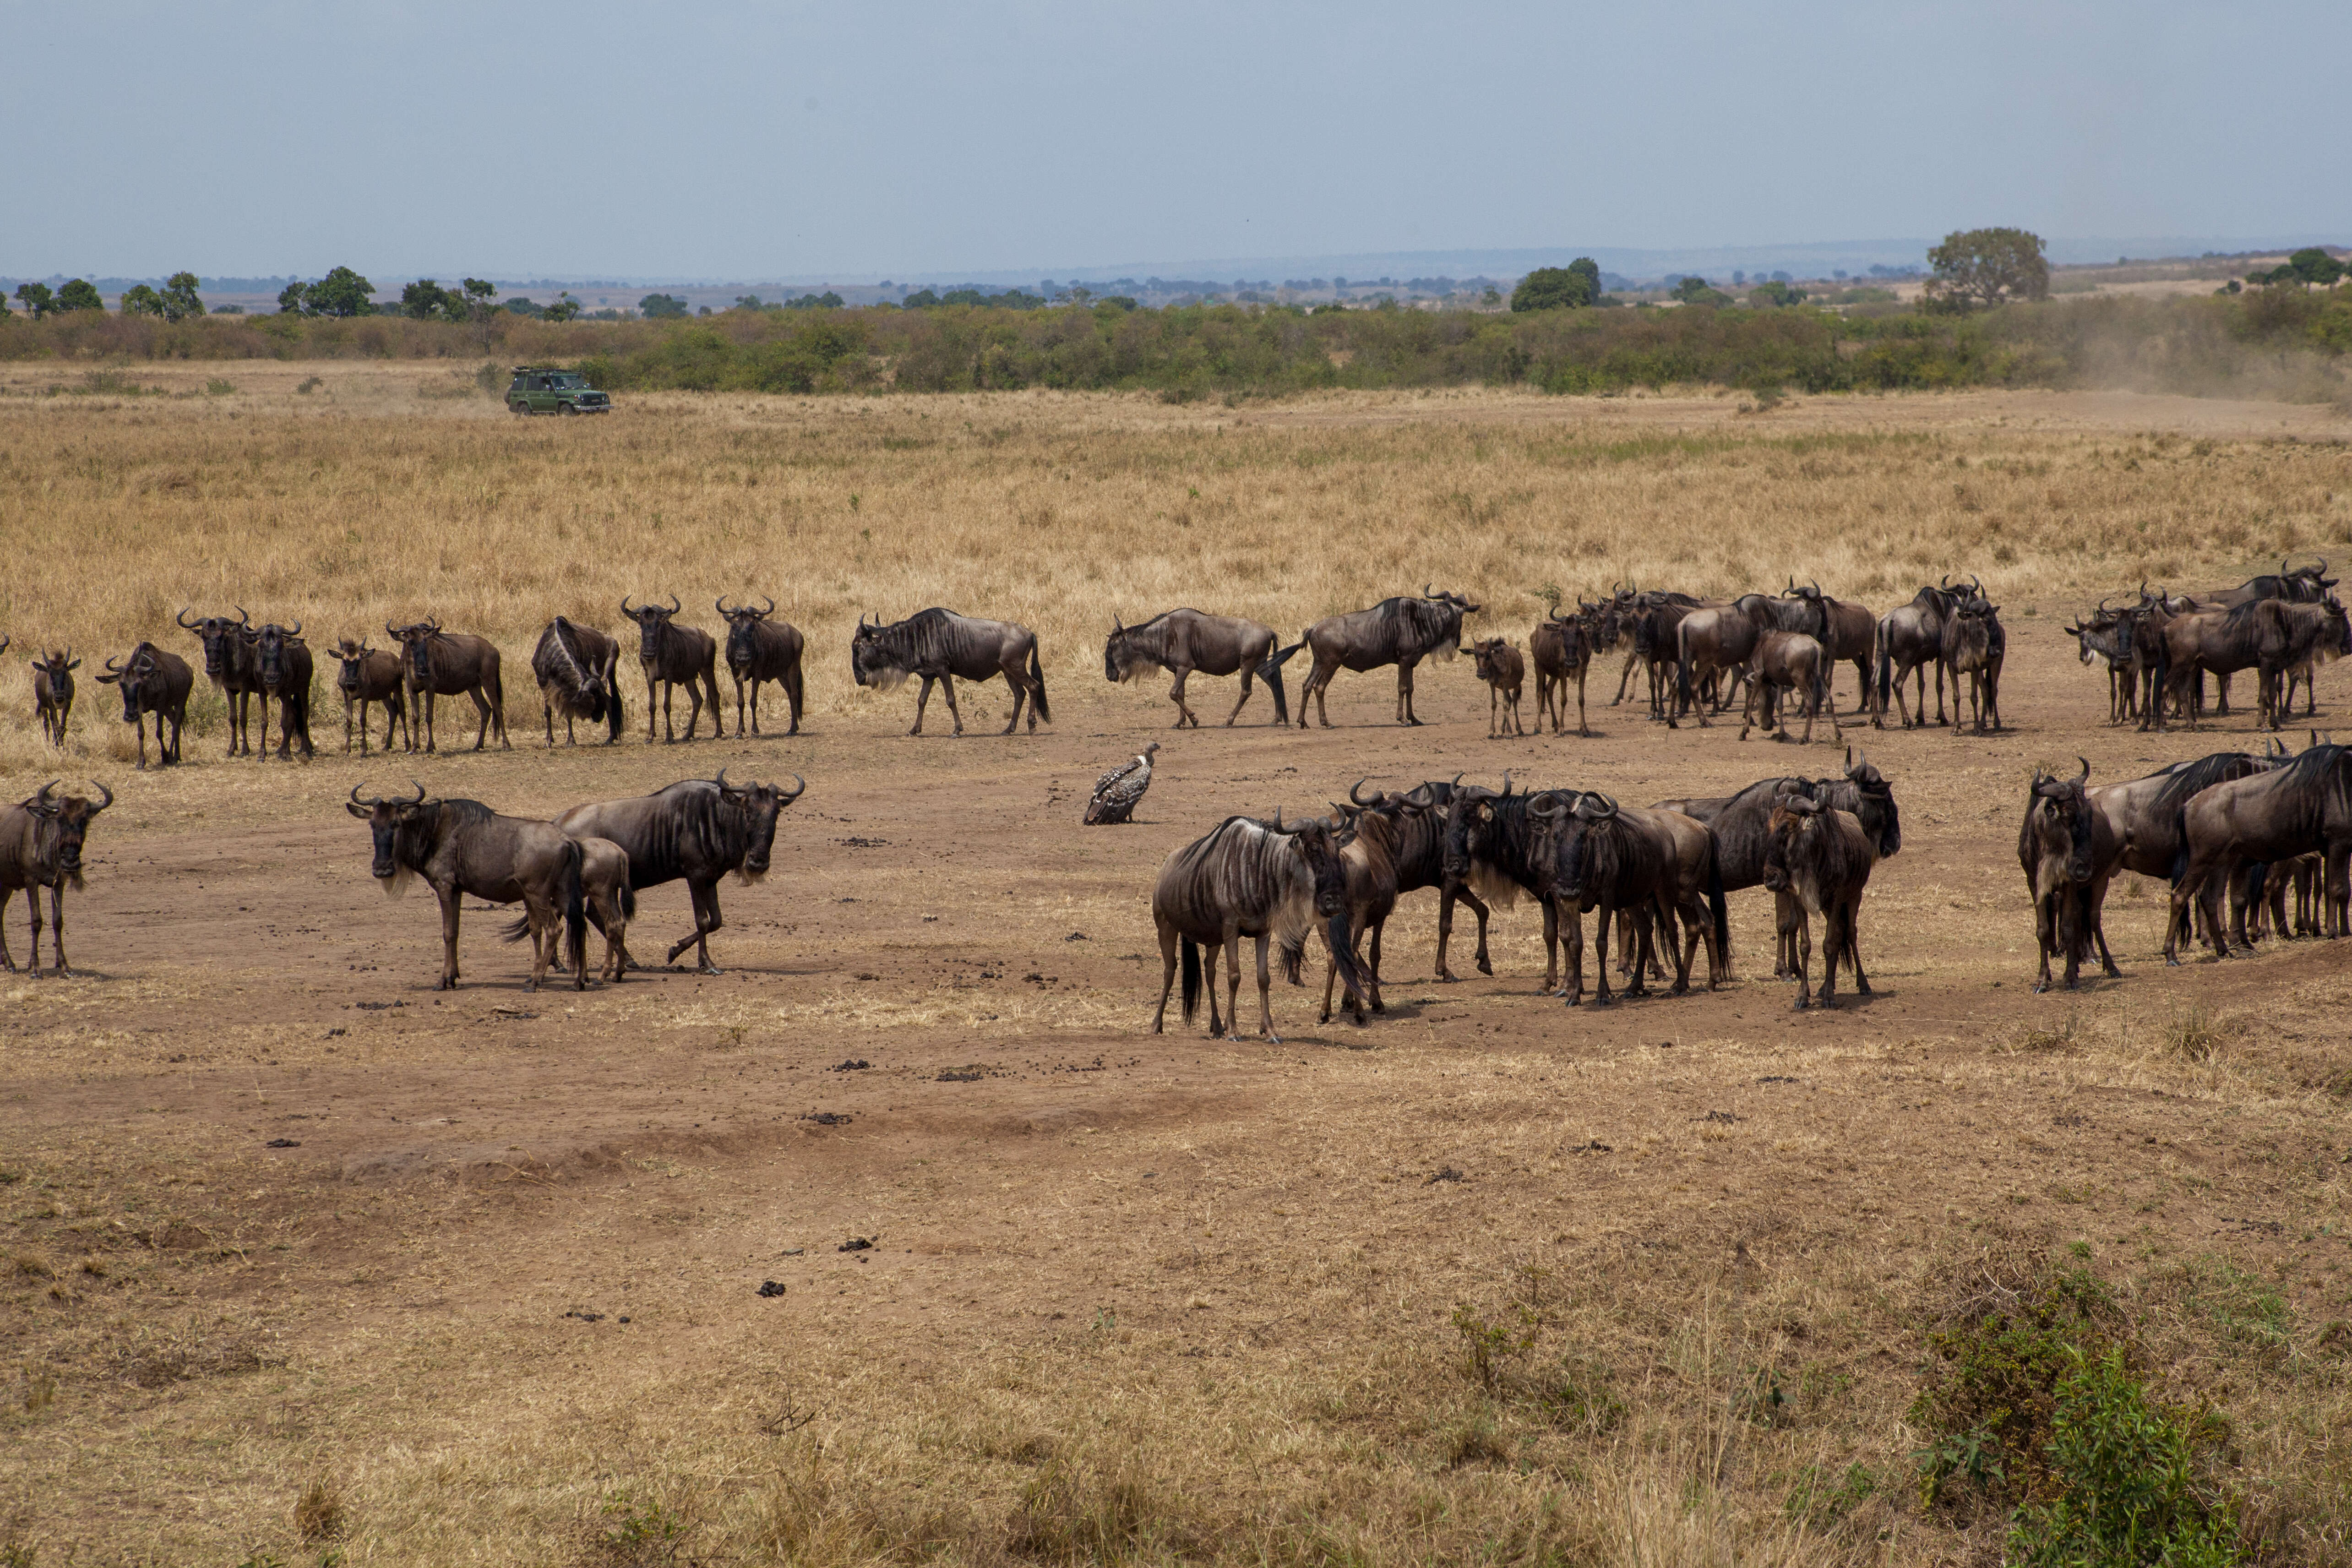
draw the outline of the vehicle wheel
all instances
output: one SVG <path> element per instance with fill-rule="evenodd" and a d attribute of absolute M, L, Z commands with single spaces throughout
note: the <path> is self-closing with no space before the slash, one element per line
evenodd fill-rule
<path fill-rule="evenodd" d="M 527 416 L 530 411 L 527 402 L 521 402 L 509 405 L 510 412 L 518 416 Z"/>
<path fill-rule="evenodd" d="M 561 414 L 567 416 L 577 416 L 580 411 L 575 404 L 567 402 L 558 405 Z"/>

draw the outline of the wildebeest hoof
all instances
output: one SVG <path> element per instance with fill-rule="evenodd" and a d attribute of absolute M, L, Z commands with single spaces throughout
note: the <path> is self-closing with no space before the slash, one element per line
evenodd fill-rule
<path fill-rule="evenodd" d="M 2043 994 L 2049 990 L 2049 981 L 2038 981 L 2032 988 L 2033 994 Z"/>
<path fill-rule="evenodd" d="M 707 963 L 700 965 L 695 972 L 702 975 L 715 977 L 721 975 L 722 971 L 714 964 Z"/>
<path fill-rule="evenodd" d="M 1476 962 L 1476 966 L 1480 973 L 1491 977 L 1495 972 L 1490 961 L 1486 957 L 1482 956 Z"/>
<path fill-rule="evenodd" d="M 455 978 L 445 978 L 436 983 L 436 990 L 450 991 L 457 989 L 457 983 Z"/>

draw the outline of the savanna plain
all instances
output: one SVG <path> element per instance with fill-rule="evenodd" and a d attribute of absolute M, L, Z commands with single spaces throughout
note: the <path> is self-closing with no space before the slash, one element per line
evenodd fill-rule
<path fill-rule="evenodd" d="M 2126 877 L 2107 907 L 2124 978 L 2039 996 L 2016 830 L 2037 764 L 2112 780 L 2254 738 L 2243 701 L 2200 735 L 2116 730 L 2063 625 L 2105 593 L 2233 583 L 2292 552 L 2352 557 L 2352 423 L 2328 408 L 2054 392 L 1751 402 L 1731 394 L 1575 400 L 1472 392 L 1186 405 L 1116 396 L 632 397 L 609 419 L 511 419 L 467 366 L 155 364 L 95 379 L 0 366 L 0 633 L 85 658 L 65 754 L 43 748 L 21 659 L 0 683 L 0 790 L 96 777 L 114 788 L 67 906 L 70 978 L 0 976 L 0 1560 L 10 1563 L 1961 1563 L 2024 1556 L 2012 1521 L 2053 1518 L 2087 1487 L 2060 1441 L 2092 1363 L 2121 1368 L 2156 1490 L 2213 1549 L 2278 1563 L 2352 1563 L 2352 1271 L 2345 944 L 2270 941 L 2257 956 L 2162 967 L 2162 887 Z M 1161 679 L 1107 684 L 1100 641 L 1112 622 L 1188 603 L 1278 628 L 1436 583 L 1483 604 L 1467 631 L 1525 641 L 1549 590 L 1593 595 L 1618 580 L 1718 593 L 1809 580 L 1882 611 L 1950 572 L 1979 574 L 2011 630 L 2001 733 L 1849 729 L 1897 791 L 1904 847 L 1874 874 L 1859 931 L 1875 994 L 1804 1015 L 1769 973 L 1767 896 L 1732 896 L 1734 978 L 1717 991 L 1570 1009 L 1545 995 L 1536 911 L 1496 910 L 1491 978 L 1470 970 L 1468 917 L 1436 984 L 1433 895 L 1409 895 L 1388 931 L 1386 1016 L 1318 1025 L 1318 991 L 1276 987 L 1276 1045 L 1147 1032 L 1160 976 L 1148 895 L 1161 858 L 1223 819 L 1454 774 L 1595 787 L 1633 803 L 1838 769 L 1842 749 L 1648 723 L 1606 658 L 1591 683 L 1593 734 L 1491 740 L 1468 660 L 1425 664 L 1407 731 L 1388 673 L 1339 678 L 1329 730 L 1276 730 L 1263 695 L 1226 731 L 1231 683 L 1194 679 L 1207 729 L 1174 734 Z M 468 899 L 462 989 L 440 994 L 430 895 L 387 902 L 342 799 L 408 784 L 535 816 L 719 771 L 808 780 L 760 887 L 723 886 L 717 978 L 652 967 L 616 985 L 523 993 L 524 956 Z M 100 663 L 144 637 L 194 658 L 173 615 L 236 606 L 331 644 L 429 614 L 499 642 L 513 750 L 462 751 L 445 700 L 436 756 L 350 756 L 326 674 L 310 763 L 228 760 L 220 700 L 200 682 L 183 767 L 142 773 Z M 620 630 L 620 598 L 675 594 L 705 628 L 716 595 L 770 595 L 811 643 L 803 733 L 740 736 L 725 676 L 727 738 L 649 745 L 632 658 L 622 743 L 546 750 L 528 651 L 552 614 Z M 965 736 L 848 679 L 850 628 L 939 603 L 1038 630 L 1054 722 L 1005 738 L 1003 685 L 967 689 Z M 1095 773 L 1159 739 L 1158 777 L 1131 826 L 1077 826 Z M 677 885 L 643 896 L 633 946 L 654 957 L 691 923 Z M 2320 729 L 2347 699 L 2341 667 L 2319 674 Z"/>

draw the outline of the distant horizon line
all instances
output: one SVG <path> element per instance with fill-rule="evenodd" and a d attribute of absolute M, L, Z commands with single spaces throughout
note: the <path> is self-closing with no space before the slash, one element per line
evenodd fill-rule
<path fill-rule="evenodd" d="M 1121 280 L 1218 281 L 1284 274 L 1349 279 L 1351 285 L 1402 272 L 1509 278 L 1585 256 L 1626 277 L 1657 279 L 1714 271 L 1768 271 L 1815 268 L 1810 278 L 1890 266 L 1924 267 L 1930 238 L 1901 237 L 1681 247 L 1573 246 L 1307 254 L 1047 267 L 736 275 L 663 273 L 559 275 L 539 268 L 435 270 L 383 270 L 393 288 L 425 278 L 452 281 L 462 276 L 488 276 L 502 288 L 706 289 L 722 288 L 929 287 L 944 284 L 1033 285 L 1047 281 L 1084 287 Z M 2059 266 L 2145 265 L 2269 253 L 2315 245 L 2343 247 L 2345 240 L 2314 232 L 2282 236 L 2062 237 L 2044 240 L 2050 260 Z M 100 285 L 160 284 L 168 274 L 52 272 L 0 274 L 0 287 L 84 278 Z M 198 285 L 246 293 L 324 274 L 305 275 L 217 273 Z"/>

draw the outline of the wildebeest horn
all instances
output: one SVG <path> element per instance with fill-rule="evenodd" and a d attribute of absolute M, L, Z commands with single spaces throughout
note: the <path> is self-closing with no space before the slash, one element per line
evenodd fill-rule
<path fill-rule="evenodd" d="M 174 617 L 178 625 L 184 629 L 198 629 L 197 626 L 189 622 L 186 618 L 187 607 L 184 606 L 183 610 Z"/>
<path fill-rule="evenodd" d="M 674 616 L 682 609 L 682 605 L 675 595 L 672 595 L 672 604 L 669 613 Z"/>
<path fill-rule="evenodd" d="M 1441 598 L 1445 596 L 1433 591 L 1433 584 L 1425 582 L 1423 593 L 1423 597 L 1433 599 Z"/>
<path fill-rule="evenodd" d="M 760 613 L 763 616 L 773 613 L 776 606 L 772 597 L 763 594 L 763 598 L 766 602 L 765 608 Z"/>
<path fill-rule="evenodd" d="M 100 804 L 88 814 L 93 816 L 111 805 L 114 798 L 110 790 L 100 783 L 93 779 L 89 781 L 99 792 L 101 797 Z"/>
<path fill-rule="evenodd" d="M 624 598 L 619 604 L 624 616 L 635 619 L 636 612 L 631 609 L 629 602 L 631 595 L 625 594 Z"/>
<path fill-rule="evenodd" d="M 1531 800 L 1528 807 L 1528 815 L 1546 821 L 1552 821 L 1569 814 L 1570 808 L 1560 804 L 1556 794 L 1552 792 L 1548 792 Z"/>
<path fill-rule="evenodd" d="M 729 613 L 724 605 L 723 595 L 714 600 L 714 610 L 724 617 L 728 616 Z"/>
<path fill-rule="evenodd" d="M 236 606 L 241 626 L 249 626 L 249 618 L 241 605 Z"/>
<path fill-rule="evenodd" d="M 2075 782 L 2079 784 L 2086 781 L 2089 773 L 2089 765 L 2086 759 L 2078 754 L 2078 761 L 2081 764 L 2081 770 Z"/>
<path fill-rule="evenodd" d="M 723 765 L 713 782 L 717 787 L 723 791 L 728 787 L 726 781 L 726 769 Z"/>
<path fill-rule="evenodd" d="M 1380 804 L 1382 797 L 1377 795 L 1372 802 L 1362 801 L 1360 791 L 1368 775 L 1364 775 L 1349 787 L 1349 798 L 1351 803 L 1359 806 L 1372 806 Z"/>
<path fill-rule="evenodd" d="M 1588 820 L 1604 820 L 1615 817 L 1619 810 L 1617 803 L 1612 798 L 1598 792 L 1586 792 L 1579 799 L 1573 814 Z"/>
<path fill-rule="evenodd" d="M 1503 775 L 1503 786 L 1500 794 L 1503 798 L 1507 798 L 1510 795 L 1512 784 L 1510 772 L 1507 769 Z"/>
<path fill-rule="evenodd" d="M 413 801 L 405 804 L 422 804 L 425 798 L 425 787 L 412 777 L 412 783 L 415 788 L 415 794 Z"/>
<path fill-rule="evenodd" d="M 288 637 L 299 637 L 301 631 L 301 624 L 299 620 L 292 628 L 283 630 L 282 635 Z"/>
<path fill-rule="evenodd" d="M 803 777 L 795 773 L 796 788 L 788 795 L 782 797 L 786 802 L 797 799 L 805 790 L 806 784 Z"/>

